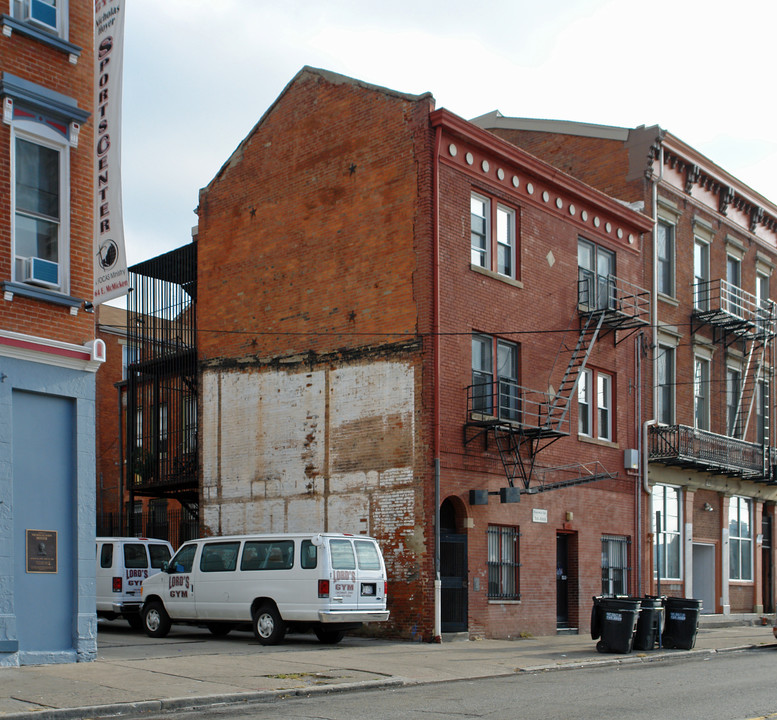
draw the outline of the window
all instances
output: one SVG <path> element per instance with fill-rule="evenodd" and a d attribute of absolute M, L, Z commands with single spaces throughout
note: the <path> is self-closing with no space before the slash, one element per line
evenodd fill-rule
<path fill-rule="evenodd" d="M 472 334 L 472 367 L 471 410 L 492 415 L 494 411 L 494 398 L 496 393 L 497 413 L 499 418 L 514 421 L 518 420 L 519 406 L 518 365 L 518 348 L 516 344 L 494 338 L 487 335 Z M 498 387 L 495 391 L 494 382 L 495 372 L 497 380 Z M 494 367 L 494 357 L 496 357 L 496 367 Z"/>
<path fill-rule="evenodd" d="M 658 374 L 656 386 L 656 417 L 659 422 L 666 425 L 674 425 L 674 394 L 675 372 L 675 348 L 667 345 L 658 345 L 657 370 Z"/>
<path fill-rule="evenodd" d="M 103 568 L 111 568 L 113 563 L 113 543 L 104 543 L 101 550 L 100 567 Z"/>
<path fill-rule="evenodd" d="M 724 307 L 730 313 L 738 317 L 743 317 L 741 281 L 741 263 L 740 259 L 731 255 L 727 255 L 727 284 L 724 295 Z"/>
<path fill-rule="evenodd" d="M 709 244 L 698 238 L 695 238 L 694 251 L 694 306 L 696 310 L 705 311 L 709 309 Z"/>
<path fill-rule="evenodd" d="M 303 540 L 301 544 L 301 550 L 300 554 L 301 560 L 301 567 L 304 569 L 313 569 L 317 567 L 317 546 L 313 544 L 311 540 Z"/>
<path fill-rule="evenodd" d="M 652 507 L 653 515 L 652 520 L 654 535 L 654 574 L 663 579 L 681 579 L 680 572 L 680 552 L 681 548 L 680 523 L 680 494 L 677 488 L 661 485 L 655 485 L 652 492 Z"/>
<path fill-rule="evenodd" d="M 148 568 L 148 559 L 145 546 L 142 544 L 131 543 L 133 544 L 126 543 L 123 547 L 125 568 L 132 569 L 143 569 Z"/>
<path fill-rule="evenodd" d="M 138 348 L 133 346 L 126 345 L 122 345 L 122 380 L 128 379 L 128 369 L 131 364 L 137 362 L 138 358 Z"/>
<path fill-rule="evenodd" d="M 488 599 L 515 600 L 520 599 L 519 584 L 519 533 L 516 527 L 489 525 L 487 532 L 488 556 L 487 564 L 488 568 Z"/>
<path fill-rule="evenodd" d="M 476 193 L 472 193 L 470 205 L 471 233 L 471 265 L 495 272 L 502 276 L 514 279 L 517 277 L 516 268 L 517 263 L 516 252 L 516 214 L 514 210 Z"/>
<path fill-rule="evenodd" d="M 753 577 L 752 566 L 752 543 L 751 500 L 746 498 L 734 496 L 730 498 L 729 505 L 729 579 L 734 580 L 752 581 Z"/>
<path fill-rule="evenodd" d="M 602 536 L 602 594 L 607 596 L 624 595 L 628 594 L 628 538 L 619 536 Z"/>
<path fill-rule="evenodd" d="M 727 434 L 733 437 L 740 437 L 742 429 L 738 411 L 741 391 L 741 373 L 739 369 L 730 366 L 726 368 L 726 406 Z"/>
<path fill-rule="evenodd" d="M 15 19 L 29 24 L 41 30 L 63 37 L 65 36 L 67 13 L 67 5 L 66 0 L 12 0 L 12 14 Z"/>
<path fill-rule="evenodd" d="M 158 451 L 159 457 L 166 457 L 167 453 L 168 437 L 168 407 L 167 403 L 160 403 L 157 409 L 156 417 L 158 424 L 157 443 L 158 441 Z"/>
<path fill-rule="evenodd" d="M 184 439 L 183 449 L 184 453 L 190 453 L 196 451 L 197 414 L 197 407 L 196 396 L 188 395 L 184 398 L 183 415 Z"/>
<path fill-rule="evenodd" d="M 333 569 L 352 570 L 356 570 L 356 562 L 352 544 L 347 540 L 336 540 L 330 540 L 330 550 L 332 566 Z"/>
<path fill-rule="evenodd" d="M 363 570 L 381 570 L 380 558 L 376 546 L 372 541 L 362 540 L 355 540 L 354 545 L 356 552 L 359 568 Z"/>
<path fill-rule="evenodd" d="M 63 241 L 67 211 L 65 206 L 67 174 L 67 153 L 53 143 L 17 131 L 15 135 L 13 164 L 14 170 L 14 227 L 15 281 L 26 282 L 57 290 L 62 289 Z"/>
<path fill-rule="evenodd" d="M 601 373 L 597 373 L 597 406 L 598 410 L 597 417 L 598 421 L 597 426 L 598 435 L 599 439 L 612 440 L 611 418 L 612 394 L 612 380 L 610 376 Z"/>
<path fill-rule="evenodd" d="M 694 426 L 696 429 L 709 430 L 709 390 L 710 366 L 709 359 L 695 356 L 694 375 Z"/>
<path fill-rule="evenodd" d="M 674 247 L 674 226 L 660 220 L 657 224 L 657 288 L 659 293 L 670 296 L 674 296 L 674 286 L 675 282 L 674 271 L 674 256 L 675 252 Z"/>
<path fill-rule="evenodd" d="M 578 241 L 578 303 L 590 309 L 603 309 L 613 307 L 615 302 L 615 254 L 580 237 Z"/>
<path fill-rule="evenodd" d="M 275 540 L 271 541 L 246 541 L 241 561 L 241 570 L 287 570 L 292 568 L 294 559 L 294 542 L 290 540 Z"/>
<path fill-rule="evenodd" d="M 767 436 L 766 429 L 769 423 L 768 410 L 770 406 L 769 401 L 769 383 L 763 380 L 759 380 L 756 386 L 755 404 L 756 442 L 764 445 L 767 441 Z"/>
<path fill-rule="evenodd" d="M 581 373 L 578 383 L 578 430 L 579 434 L 604 440 L 613 440 L 612 423 L 613 405 L 612 376 L 591 369 L 586 369 Z M 596 388 L 596 417 L 593 416 L 593 399 L 592 395 L 594 387 Z"/>
<path fill-rule="evenodd" d="M 189 573 L 192 571 L 193 563 L 196 552 L 196 544 L 191 544 L 182 546 L 170 562 L 167 572 L 176 573 Z"/>
<path fill-rule="evenodd" d="M 149 544 L 148 548 L 150 556 L 152 568 L 161 569 L 164 563 L 170 561 L 170 551 L 167 545 L 163 544 Z"/>
<path fill-rule="evenodd" d="M 774 320 L 774 315 L 772 303 L 770 300 L 770 276 L 762 272 L 757 272 L 756 281 L 756 305 L 758 316 L 758 325 L 761 330 L 767 329 L 767 324 Z"/>
<path fill-rule="evenodd" d="M 204 545 L 202 551 L 200 561 L 200 570 L 204 572 L 216 572 L 233 571 L 236 569 L 238 552 L 240 544 L 239 542 L 226 542 L 224 543 L 209 543 Z"/>
<path fill-rule="evenodd" d="M 143 447 L 143 411 L 141 407 L 136 409 L 135 417 L 136 447 L 141 448 Z"/>

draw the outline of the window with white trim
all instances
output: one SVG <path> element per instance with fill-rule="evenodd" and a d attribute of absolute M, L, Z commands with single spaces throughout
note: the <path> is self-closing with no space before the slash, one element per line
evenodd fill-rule
<path fill-rule="evenodd" d="M 31 26 L 43 31 L 67 39 L 67 0 L 12 0 L 11 5 L 12 17 Z"/>
<path fill-rule="evenodd" d="M 675 347 L 668 345 L 658 344 L 656 396 L 656 417 L 659 422 L 666 425 L 673 425 L 675 416 L 674 409 L 675 363 Z"/>
<path fill-rule="evenodd" d="M 729 499 L 729 579 L 734 580 L 753 581 L 753 576 L 752 552 L 753 548 L 752 519 L 752 501 L 747 498 L 734 496 Z"/>
<path fill-rule="evenodd" d="M 484 195 L 472 192 L 470 202 L 471 238 L 471 264 L 493 272 L 501 276 L 513 279 L 517 279 L 517 218 L 516 211 Z"/>
<path fill-rule="evenodd" d="M 183 453 L 191 453 L 196 449 L 197 415 L 197 404 L 196 397 L 192 395 L 188 395 L 184 397 L 183 408 L 183 434 L 184 436 Z"/>
<path fill-rule="evenodd" d="M 612 376 L 593 369 L 586 368 L 581 374 L 578 383 L 578 434 L 609 441 L 613 439 L 612 419 L 613 415 L 613 381 Z M 594 416 L 594 400 L 596 404 Z"/>
<path fill-rule="evenodd" d="M 519 405 L 518 368 L 518 345 L 513 343 L 487 335 L 472 334 L 471 410 L 490 415 L 494 414 L 501 420 L 518 421 Z"/>
<path fill-rule="evenodd" d="M 601 540 L 602 544 L 601 556 L 602 578 L 602 594 L 606 596 L 628 595 L 628 548 L 629 542 L 627 537 L 603 535 Z"/>
<path fill-rule="evenodd" d="M 726 432 L 729 436 L 737 438 L 741 437 L 742 431 L 742 420 L 738 411 L 741 393 L 741 379 L 742 375 L 741 371 L 738 367 L 726 366 L 726 386 L 725 390 L 726 394 L 725 398 L 726 402 L 726 421 L 727 423 Z"/>
<path fill-rule="evenodd" d="M 730 254 L 727 254 L 726 275 L 727 284 L 724 295 L 724 306 L 727 311 L 733 315 L 742 318 L 744 314 L 741 278 L 741 259 Z"/>
<path fill-rule="evenodd" d="M 707 358 L 696 356 L 694 359 L 694 428 L 702 430 L 709 430 L 710 406 L 709 390 L 710 374 L 710 363 Z"/>
<path fill-rule="evenodd" d="M 697 237 L 696 236 L 694 244 L 694 308 L 701 311 L 705 311 L 709 309 L 709 243 Z"/>
<path fill-rule="evenodd" d="M 519 582 L 519 533 L 517 527 L 507 526 L 489 525 L 487 530 L 488 552 L 488 599 L 515 600 L 520 599 Z"/>
<path fill-rule="evenodd" d="M 762 444 L 767 443 L 767 438 L 766 429 L 769 423 L 769 409 L 770 405 L 769 398 L 769 383 L 763 380 L 759 380 L 756 385 L 755 406 L 755 420 L 756 426 L 755 430 L 757 443 Z"/>
<path fill-rule="evenodd" d="M 12 160 L 12 182 L 14 266 L 13 277 L 15 281 L 28 283 L 57 291 L 67 292 L 67 260 L 69 228 L 69 157 L 68 146 L 64 137 L 58 137 L 46 124 L 22 121 L 13 123 Z"/>
<path fill-rule="evenodd" d="M 678 488 L 664 485 L 655 485 L 652 490 L 652 526 L 654 534 L 654 576 L 664 579 L 681 580 L 681 569 L 680 554 L 681 550 L 680 513 L 680 492 Z"/>
<path fill-rule="evenodd" d="M 657 263 L 657 286 L 658 292 L 668 296 L 674 297 L 675 293 L 675 227 L 659 219 L 657 226 L 657 249 L 656 253 Z"/>

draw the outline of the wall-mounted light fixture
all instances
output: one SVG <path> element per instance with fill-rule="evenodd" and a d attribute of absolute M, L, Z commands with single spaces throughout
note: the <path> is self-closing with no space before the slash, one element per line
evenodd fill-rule
<path fill-rule="evenodd" d="M 708 502 L 705 502 L 703 506 L 703 510 L 707 512 L 712 512 L 714 509 L 712 505 Z"/>

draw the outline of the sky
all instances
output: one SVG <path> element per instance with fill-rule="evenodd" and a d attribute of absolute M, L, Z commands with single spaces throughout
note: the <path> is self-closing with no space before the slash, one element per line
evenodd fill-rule
<path fill-rule="evenodd" d="M 777 142 L 774 35 L 777 5 L 773 0 L 649 0 L 539 0 L 317 0 L 126 0 L 122 125 L 122 178 L 126 254 L 130 265 L 189 243 L 199 194 L 301 67 L 311 65 L 409 94 L 433 93 L 437 106 L 469 119 L 497 109 L 507 116 L 569 120 L 626 127 L 657 124 L 689 144 L 771 201 L 777 203 Z"/>

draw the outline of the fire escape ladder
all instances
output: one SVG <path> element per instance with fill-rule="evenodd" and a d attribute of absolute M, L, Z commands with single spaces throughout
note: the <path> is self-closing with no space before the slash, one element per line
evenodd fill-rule
<path fill-rule="evenodd" d="M 761 377 L 765 353 L 765 343 L 762 338 L 756 336 L 746 341 L 749 345 L 746 356 L 736 414 L 730 434 L 735 437 L 745 437 L 747 433 L 757 390 Z M 737 433 L 738 428 L 741 432 Z"/>
<path fill-rule="evenodd" d="M 581 374 L 586 365 L 604 320 L 604 310 L 599 310 L 588 315 L 578 337 L 576 345 L 573 351 L 558 390 L 550 403 L 544 428 L 548 430 L 556 430 L 561 428 L 568 414 L 572 399 Z"/>
<path fill-rule="evenodd" d="M 524 486 L 528 486 L 527 470 L 524 465 L 524 461 L 520 454 L 521 444 L 520 434 L 512 429 L 508 429 L 495 427 L 493 431 L 495 441 L 509 486 L 514 488 L 514 481 L 518 476 L 523 482 Z"/>

